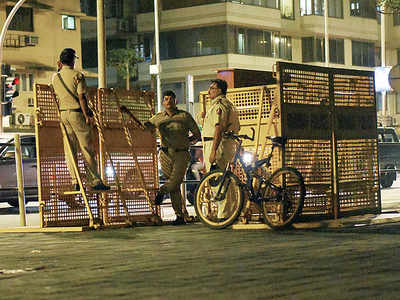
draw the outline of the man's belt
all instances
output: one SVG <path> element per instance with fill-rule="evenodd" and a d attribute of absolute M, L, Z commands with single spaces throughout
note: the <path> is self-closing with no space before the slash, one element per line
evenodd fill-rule
<path fill-rule="evenodd" d="M 212 137 L 203 137 L 203 139 L 206 143 L 206 141 L 211 141 L 215 139 Z"/>
<path fill-rule="evenodd" d="M 176 152 L 187 152 L 188 150 L 187 148 L 177 149 L 170 148 L 172 149 Z M 169 147 L 160 147 L 161 150 L 166 153 L 168 152 Z"/>
<path fill-rule="evenodd" d="M 77 112 L 82 112 L 82 109 L 81 108 L 78 108 L 74 109 L 60 109 L 61 113 L 62 111 Z"/>

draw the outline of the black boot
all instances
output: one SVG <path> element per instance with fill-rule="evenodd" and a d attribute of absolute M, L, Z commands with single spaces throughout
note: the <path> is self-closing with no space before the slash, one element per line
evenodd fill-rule
<path fill-rule="evenodd" d="M 164 193 L 163 193 L 159 191 L 158 191 L 155 198 L 155 205 L 161 205 L 164 199 Z"/>
<path fill-rule="evenodd" d="M 186 224 L 186 223 L 183 216 L 177 216 L 176 220 L 172 222 L 172 225 L 182 225 Z"/>

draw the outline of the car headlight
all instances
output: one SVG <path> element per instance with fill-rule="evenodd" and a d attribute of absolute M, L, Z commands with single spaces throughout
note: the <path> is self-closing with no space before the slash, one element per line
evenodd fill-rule
<path fill-rule="evenodd" d="M 244 151 L 241 155 L 242 156 L 242 160 L 246 166 L 247 166 L 251 165 L 254 161 L 254 157 L 253 153 Z"/>

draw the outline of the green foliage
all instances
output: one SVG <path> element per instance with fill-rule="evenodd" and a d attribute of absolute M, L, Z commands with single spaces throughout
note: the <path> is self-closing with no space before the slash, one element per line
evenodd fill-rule
<path fill-rule="evenodd" d="M 121 48 L 117 49 L 113 49 L 107 52 L 107 61 L 108 65 L 116 68 L 118 75 L 125 79 L 128 77 L 131 78 L 135 76 L 137 69 L 137 63 L 143 60 L 138 56 L 137 50 L 133 48 Z"/>
<path fill-rule="evenodd" d="M 378 10 L 379 11 L 383 13 L 389 13 L 396 12 L 396 13 L 400 12 L 400 0 L 376 0 L 376 3 Z M 384 4 L 385 8 L 383 11 L 382 8 Z"/>

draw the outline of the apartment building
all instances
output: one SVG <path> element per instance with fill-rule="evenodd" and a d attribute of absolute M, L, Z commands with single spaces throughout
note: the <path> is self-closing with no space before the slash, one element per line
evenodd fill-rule
<path fill-rule="evenodd" d="M 75 48 L 79 56 L 81 52 L 81 40 L 80 19 L 83 15 L 81 12 L 79 0 L 38 0 L 29 2 L 19 9 L 13 19 L 6 34 L 3 50 L 3 64 L 11 65 L 12 73 L 20 78 L 19 91 L 19 96 L 15 98 L 11 106 L 3 105 L 3 111 L 11 109 L 12 114 L 2 118 L 3 132 L 33 132 L 34 94 L 34 83 L 49 83 L 51 76 L 56 70 L 56 64 L 59 58 L 59 54 L 65 47 Z M 0 24 L 4 25 L 5 21 L 16 1 L 0 1 Z M 77 68 L 82 68 L 82 60 L 77 60 Z"/>
<path fill-rule="evenodd" d="M 223 69 L 246 69 L 271 72 L 275 61 L 280 60 L 325 66 L 324 42 L 324 0 L 162 0 L 160 44 L 163 89 L 172 88 L 178 92 L 178 98 L 183 99 L 185 78 L 188 74 L 193 75 L 195 86 L 195 96 L 202 90 L 207 88 L 208 80 L 216 77 L 216 71 Z M 381 64 L 380 53 L 380 15 L 376 13 L 375 0 L 328 0 L 329 59 L 331 67 L 372 70 Z M 138 0 L 137 30 L 142 42 L 142 52 L 146 61 L 139 65 L 139 80 L 144 86 L 150 81 L 149 68 L 152 53 L 154 30 L 153 1 Z M 395 65 L 399 63 L 400 55 L 400 15 L 386 15 L 386 65 Z M 400 124 L 400 94 L 389 93 L 387 99 L 389 115 L 393 116 L 393 124 Z M 379 93 L 377 99 L 378 111 L 382 110 L 381 98 Z"/>
<path fill-rule="evenodd" d="M 138 11 L 138 2 L 135 0 L 104 0 L 105 29 L 106 41 L 106 51 L 113 49 L 126 48 L 139 43 L 137 39 L 136 28 L 136 14 Z M 97 72 L 98 68 L 97 43 L 97 0 L 81 0 L 81 11 L 86 15 L 81 21 L 82 53 L 82 59 L 84 68 L 92 72 Z M 114 67 L 108 66 L 106 71 L 107 87 L 125 87 L 125 79 L 119 77 Z M 97 78 L 92 78 L 87 81 L 90 86 L 97 86 Z"/>

